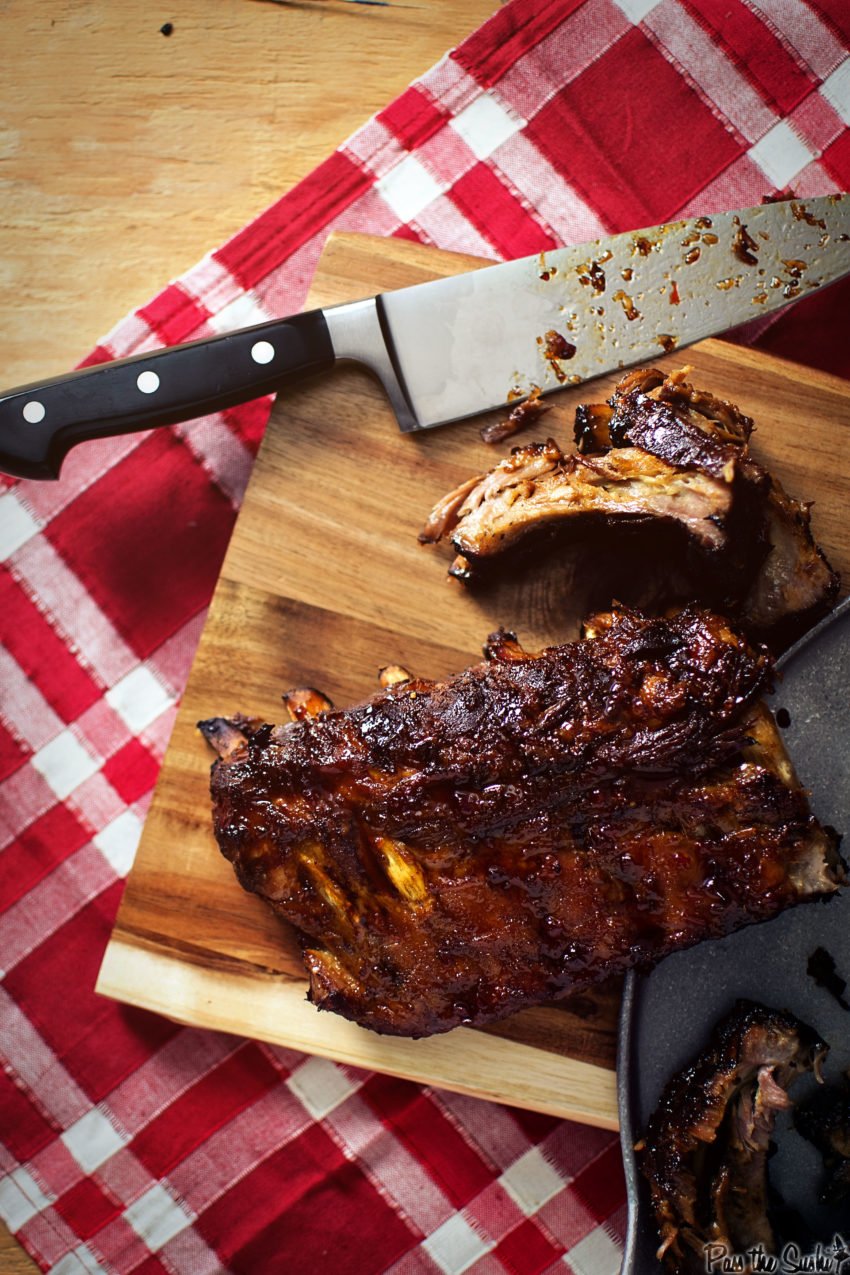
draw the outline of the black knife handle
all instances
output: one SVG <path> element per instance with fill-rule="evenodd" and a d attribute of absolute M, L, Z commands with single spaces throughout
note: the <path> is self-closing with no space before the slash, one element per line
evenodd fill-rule
<path fill-rule="evenodd" d="M 239 404 L 278 390 L 288 377 L 329 367 L 334 362 L 334 351 L 323 311 L 316 310 L 218 336 L 87 368 L 64 376 L 14 389 L 0 398 L 0 470 L 24 478 L 57 478 L 63 459 L 71 447 L 84 440 L 127 433 L 180 422 Z"/>

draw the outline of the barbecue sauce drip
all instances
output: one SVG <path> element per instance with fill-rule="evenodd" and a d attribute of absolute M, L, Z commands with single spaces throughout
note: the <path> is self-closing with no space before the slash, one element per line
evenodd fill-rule
<path fill-rule="evenodd" d="M 560 366 L 560 362 L 572 359 L 576 352 L 576 346 L 555 330 L 550 330 L 545 333 L 545 338 L 538 338 L 539 343 L 543 345 L 543 356 L 549 364 L 557 380 L 562 384 L 566 381 L 567 375 Z"/>
<path fill-rule="evenodd" d="M 748 233 L 746 225 L 740 224 L 737 229 L 732 241 L 732 249 L 734 254 L 742 263 L 752 265 L 758 264 L 758 254 L 759 246 Z"/>
<path fill-rule="evenodd" d="M 606 276 L 599 261 L 593 260 L 578 268 L 579 280 L 584 286 L 590 286 L 597 295 L 604 293 L 606 286 Z"/>
<path fill-rule="evenodd" d="M 826 229 L 826 222 L 822 219 L 814 217 L 803 204 L 792 201 L 791 205 L 792 213 L 796 220 L 803 221 L 809 225 L 824 230 Z"/>
<path fill-rule="evenodd" d="M 635 305 L 631 297 L 623 290 L 619 290 L 614 294 L 613 299 L 621 304 L 627 320 L 633 321 L 641 317 L 641 313 Z"/>

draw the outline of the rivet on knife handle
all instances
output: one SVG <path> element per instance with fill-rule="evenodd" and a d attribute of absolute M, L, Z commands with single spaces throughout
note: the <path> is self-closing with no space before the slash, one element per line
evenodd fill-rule
<path fill-rule="evenodd" d="M 323 370 L 334 362 L 334 351 L 324 314 L 318 310 L 219 336 L 84 369 L 61 377 L 21 387 L 0 398 L 0 470 L 25 478 L 56 478 L 68 449 L 84 440 L 144 430 L 201 416 L 274 392 L 291 375 Z"/>

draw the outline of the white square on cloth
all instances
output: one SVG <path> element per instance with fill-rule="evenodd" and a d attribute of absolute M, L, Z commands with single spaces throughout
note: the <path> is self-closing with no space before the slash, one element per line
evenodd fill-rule
<path fill-rule="evenodd" d="M 493 97 L 483 94 L 473 101 L 450 121 L 450 126 L 466 143 L 478 159 L 484 159 L 523 127 L 524 121 L 509 114 Z"/>
<path fill-rule="evenodd" d="M 848 57 L 825 79 L 820 88 L 820 93 L 831 105 L 845 124 L 850 124 L 850 57 Z"/>
<path fill-rule="evenodd" d="M 539 1147 L 532 1147 L 510 1166 L 500 1177 L 499 1183 L 527 1216 L 531 1216 L 564 1187 L 565 1181 L 557 1171 L 544 1157 Z"/>
<path fill-rule="evenodd" d="M 618 1275 L 622 1262 L 622 1252 L 602 1227 L 597 1227 L 574 1246 L 562 1259 L 576 1275 Z"/>
<path fill-rule="evenodd" d="M 269 322 L 274 316 L 268 313 L 253 296 L 250 292 L 246 291 L 225 306 L 215 314 L 211 315 L 208 321 L 209 327 L 215 331 L 223 334 L 239 328 Z"/>
<path fill-rule="evenodd" d="M 119 876 L 125 877 L 132 866 L 142 831 L 142 822 L 131 810 L 125 810 L 101 830 L 93 839 L 95 844 Z"/>
<path fill-rule="evenodd" d="M 296 1068 L 287 1080 L 287 1087 L 297 1096 L 314 1119 L 322 1119 L 339 1105 L 356 1090 L 357 1086 L 350 1081 L 341 1069 L 329 1060 L 313 1057 Z"/>
<path fill-rule="evenodd" d="M 784 188 L 805 167 L 815 158 L 786 121 L 782 120 L 777 123 L 756 143 L 750 148 L 748 155 L 761 169 L 778 189 Z"/>
<path fill-rule="evenodd" d="M 172 698 L 159 681 L 144 665 L 139 665 L 128 673 L 107 692 L 105 698 L 107 702 L 133 732 L 141 731 L 174 703 Z"/>
<path fill-rule="evenodd" d="M 88 752 L 70 730 L 66 729 L 31 757 L 32 766 L 42 775 L 58 798 L 62 800 L 98 771 L 99 764 Z"/>
<path fill-rule="evenodd" d="M 0 1183 L 0 1217 L 11 1232 L 15 1233 L 19 1230 L 39 1212 L 50 1205 L 52 1198 L 45 1195 L 31 1175 L 20 1166 Z"/>
<path fill-rule="evenodd" d="M 39 531 L 39 525 L 32 516 L 15 497 L 14 493 L 10 492 L 0 496 L 0 558 L 5 559 L 12 555 L 28 540 Z"/>
<path fill-rule="evenodd" d="M 156 1252 L 191 1224 L 192 1220 L 160 1183 L 155 1183 L 124 1211 L 124 1217 L 152 1251 Z"/>
<path fill-rule="evenodd" d="M 124 1146 L 129 1139 L 117 1129 L 101 1109 L 93 1107 L 61 1134 L 61 1139 L 82 1170 L 88 1174 L 93 1172 Z"/>
<path fill-rule="evenodd" d="M 106 1267 L 99 1264 L 91 1251 L 85 1244 L 81 1244 L 75 1249 L 68 1253 L 57 1263 L 51 1267 L 51 1275 L 102 1275 L 107 1275 Z"/>
<path fill-rule="evenodd" d="M 614 0 L 614 2 L 621 11 L 635 24 L 639 23 L 650 11 L 656 7 L 660 0 Z"/>
<path fill-rule="evenodd" d="M 447 1275 L 459 1275 L 491 1249 L 492 1243 L 488 1244 L 469 1224 L 459 1213 L 452 1216 L 427 1238 L 421 1245 L 443 1272 Z"/>
<path fill-rule="evenodd" d="M 441 195 L 443 188 L 415 156 L 407 155 L 403 160 L 378 180 L 375 188 L 403 223 L 415 218 L 425 207 Z"/>

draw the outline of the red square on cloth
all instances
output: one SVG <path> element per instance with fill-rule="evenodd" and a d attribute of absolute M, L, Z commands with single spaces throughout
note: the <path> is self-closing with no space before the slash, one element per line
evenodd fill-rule
<path fill-rule="evenodd" d="M 22 898 L 52 871 L 61 862 L 72 855 L 90 840 L 92 834 L 65 804 L 57 804 L 27 827 L 4 852 L 4 868 L 0 876 L 0 911 L 4 911 Z"/>
<path fill-rule="evenodd" d="M 182 442 L 168 430 L 157 429 L 132 454 L 106 472 L 48 525 L 46 535 L 132 649 L 144 658 L 208 604 L 231 531 L 234 517 L 232 507 Z"/>
<path fill-rule="evenodd" d="M 268 420 L 270 407 L 270 398 L 266 396 L 234 408 L 228 409 L 221 414 L 227 424 L 252 454 L 256 454 L 263 437 Z"/>
<path fill-rule="evenodd" d="M 583 0 L 528 0 L 523 4 L 507 4 L 476 32 L 471 35 L 454 53 L 456 60 L 483 86 L 488 87 L 494 84 L 531 49 L 565 21 L 570 13 L 580 8 Z"/>
<path fill-rule="evenodd" d="M 555 1117 L 538 1112 L 517 1108 L 511 1108 L 510 1114 L 520 1126 L 531 1143 L 537 1144 L 558 1127 L 560 1121 Z"/>
<path fill-rule="evenodd" d="M 844 131 L 834 143 L 826 148 L 821 158 L 821 163 L 836 180 L 836 185 L 841 189 L 850 189 L 850 132 Z"/>
<path fill-rule="evenodd" d="M 456 1207 L 462 1207 L 492 1182 L 497 1175 L 477 1152 L 463 1137 L 431 1098 L 414 1084 L 396 1078 L 376 1075 L 367 1080 L 360 1093 L 376 1113 L 404 1142 Z"/>
<path fill-rule="evenodd" d="M 345 1271 L 376 1274 L 387 1269 L 419 1240 L 356 1165 L 348 1161 L 318 1123 L 265 1160 L 198 1218 L 195 1225 L 229 1270 L 238 1275 L 278 1275 L 282 1272 L 308 1272 L 312 1275 L 338 1275 Z"/>
<path fill-rule="evenodd" d="M 494 1250 L 493 1256 L 501 1261 L 506 1269 L 519 1275 L 538 1275 L 552 1265 L 563 1253 L 563 1246 L 557 1246 L 542 1233 L 539 1227 L 531 1219 L 527 1219 L 505 1237 Z"/>
<path fill-rule="evenodd" d="M 138 739 L 131 739 L 128 743 L 110 758 L 105 764 L 102 773 L 126 803 L 131 804 L 153 787 L 159 768 L 157 761 L 143 744 Z"/>
<path fill-rule="evenodd" d="M 122 1210 L 122 1206 L 113 1201 L 106 1193 L 100 1185 L 90 1178 L 84 1178 L 56 1200 L 55 1207 L 82 1240 L 88 1239 Z"/>
<path fill-rule="evenodd" d="M 246 1045 L 211 1070 L 151 1121 L 132 1141 L 129 1148 L 155 1178 L 164 1177 L 171 1169 L 214 1133 L 279 1083 L 279 1074 L 255 1045 Z"/>
<path fill-rule="evenodd" d="M 525 132 L 563 176 L 597 212 L 604 224 L 614 228 L 654 225 L 677 212 L 745 149 L 723 126 L 686 80 L 670 65 L 638 28 L 632 28 L 566 88 L 552 98 L 530 122 Z"/>
<path fill-rule="evenodd" d="M 606 1220 L 622 1201 L 624 1190 L 622 1154 L 618 1141 L 613 1141 L 606 1150 L 577 1175 L 571 1186 L 572 1191 L 599 1222 Z"/>
<path fill-rule="evenodd" d="M 686 6 L 695 20 L 705 28 L 714 43 L 719 43 L 764 99 L 784 113 L 790 112 L 814 86 L 814 82 L 782 42 L 778 39 L 769 25 L 741 0 L 691 0 Z"/>
<path fill-rule="evenodd" d="M 8 777 L 30 756 L 32 751 L 15 739 L 0 721 L 0 781 Z"/>
<path fill-rule="evenodd" d="M 137 312 L 152 329 L 164 344 L 169 345 L 177 344 L 190 338 L 191 334 L 209 318 L 209 313 L 204 307 L 191 297 L 177 283 L 172 283 L 150 302 Z"/>
<path fill-rule="evenodd" d="M 4 1142 L 10 1152 L 22 1163 L 31 1159 L 56 1138 L 58 1132 L 26 1093 L 18 1087 L 4 1069 L 0 1069 L 0 1127 L 3 1131 Z"/>
<path fill-rule="evenodd" d="M 850 43 L 850 7 L 845 0 L 808 0 L 809 7 L 819 14 L 826 23 L 831 26 L 838 36 Z"/>
<path fill-rule="evenodd" d="M 81 664 L 32 599 L 28 591 L 5 568 L 0 571 L 0 641 L 57 714 L 68 724 L 73 721 L 101 696 L 103 690 Z"/>
<path fill-rule="evenodd" d="M 518 195 L 512 193 L 487 164 L 480 162 L 458 179 L 448 196 L 476 228 L 498 251 L 504 259 L 514 259 L 556 247 L 556 242 L 524 206 Z"/>
<path fill-rule="evenodd" d="M 133 1072 L 181 1028 L 155 1014 L 119 1006 L 93 993 L 103 953 L 112 927 L 123 882 L 117 882 L 85 906 L 16 965 L 5 978 L 6 989 L 26 1010 L 27 1016 L 62 1061 L 66 1069 L 95 1102 L 102 1100 L 127 1074 Z M 49 929 L 50 917 L 45 918 L 45 929 Z"/>
<path fill-rule="evenodd" d="M 407 149 L 411 150 L 420 146 L 443 126 L 449 117 L 428 95 L 414 84 L 406 90 L 386 108 L 378 114 L 377 119 L 389 129 Z"/>

